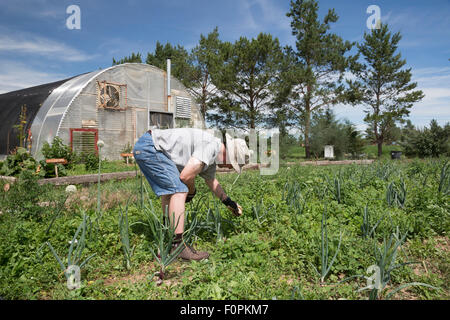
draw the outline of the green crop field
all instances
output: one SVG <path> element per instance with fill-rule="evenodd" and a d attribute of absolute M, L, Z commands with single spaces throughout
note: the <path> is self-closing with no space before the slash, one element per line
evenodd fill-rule
<path fill-rule="evenodd" d="M 64 187 L 38 186 L 33 179 L 8 186 L 0 181 L 0 296 L 6 299 L 299 299 L 449 299 L 449 249 L 450 171 L 448 159 L 402 161 L 375 161 L 372 165 L 320 166 L 284 166 L 276 175 L 263 176 L 257 171 L 247 171 L 242 174 L 219 174 L 218 179 L 230 196 L 242 205 L 245 214 L 236 218 L 209 193 L 201 179 L 197 180 L 198 192 L 193 201 L 186 206 L 189 238 L 196 248 L 210 252 L 209 260 L 198 262 L 185 262 L 162 257 L 160 261 L 154 256 L 158 249 L 164 249 L 167 233 L 160 212 L 160 200 L 155 197 L 147 183 L 138 178 L 101 184 L 100 213 L 97 209 L 97 185 L 77 186 L 77 191 L 67 194 Z M 71 264 L 81 268 L 81 287 L 71 290 L 67 287 L 67 267 Z M 159 281 L 158 274 L 163 268 L 164 279 Z"/>

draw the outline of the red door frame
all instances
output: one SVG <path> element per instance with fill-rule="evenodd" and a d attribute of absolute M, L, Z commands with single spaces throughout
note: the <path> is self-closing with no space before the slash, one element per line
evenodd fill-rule
<path fill-rule="evenodd" d="M 98 153 L 98 148 L 97 144 L 98 140 L 98 129 L 89 128 L 70 128 L 70 146 L 73 153 L 73 133 L 74 131 L 79 132 L 94 132 L 95 134 L 95 147 L 97 155 Z"/>

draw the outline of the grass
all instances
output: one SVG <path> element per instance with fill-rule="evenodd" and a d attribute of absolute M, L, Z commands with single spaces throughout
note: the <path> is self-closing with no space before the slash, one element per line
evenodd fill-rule
<path fill-rule="evenodd" d="M 104 173 L 120 172 L 127 171 L 134 171 L 134 164 L 127 165 L 123 160 L 107 161 L 102 160 L 101 165 L 101 172 Z M 75 164 L 71 170 L 67 170 L 67 175 L 70 176 L 88 174 L 96 174 L 99 170 L 86 171 L 84 164 Z"/>
<path fill-rule="evenodd" d="M 302 161 L 313 160 L 315 159 L 305 159 L 305 148 L 299 145 L 292 145 L 284 148 L 283 149 L 284 154 L 280 160 L 280 164 L 285 164 L 289 162 L 297 162 Z M 384 160 L 391 159 L 391 151 L 402 151 L 402 148 L 400 146 L 392 145 L 383 145 L 382 151 L 382 155 L 380 159 Z M 373 159 L 377 159 L 378 149 L 377 145 L 366 145 L 363 150 L 363 153 L 367 156 L 364 158 Z"/>
<path fill-rule="evenodd" d="M 383 145 L 381 159 L 385 160 L 387 159 L 391 159 L 391 151 L 403 151 L 402 147 L 397 145 Z M 369 159 L 373 159 L 377 158 L 378 152 L 378 146 L 376 145 L 366 145 L 364 148 L 364 152 L 367 156 Z"/>
<path fill-rule="evenodd" d="M 323 167 L 299 166 L 281 167 L 276 176 L 260 176 L 258 171 L 244 171 L 237 180 L 237 174 L 218 175 L 219 181 L 244 210 L 243 216 L 235 217 L 219 202 L 215 202 L 200 177 L 197 182 L 198 194 L 186 207 L 189 214 L 186 220 L 193 246 L 210 253 L 208 260 L 188 263 L 166 256 L 167 260 L 161 262 L 152 254 L 159 243 L 161 248 L 167 251 L 164 233 L 163 221 L 141 207 L 139 178 L 102 183 L 102 217 L 95 221 L 97 205 L 96 199 L 97 185 L 77 186 L 77 192 L 69 195 L 62 209 L 57 200 L 35 213 L 30 211 L 40 207 L 31 201 L 42 203 L 51 197 L 65 199 L 65 187 L 39 188 L 35 190 L 37 196 L 19 197 L 14 184 L 7 193 L 0 187 L 0 296 L 7 299 L 263 299 L 368 299 L 370 292 L 357 290 L 366 287 L 366 281 L 356 275 L 370 276 L 367 268 L 381 261 L 397 228 L 404 237 L 388 260 L 389 280 L 387 289 L 378 297 L 398 299 L 449 299 L 450 257 L 449 253 L 450 207 L 449 195 L 439 191 L 441 171 L 446 159 L 418 161 L 384 161 L 362 166 L 344 165 Z M 83 212 L 94 221 L 86 235 L 81 260 L 94 255 L 81 270 L 81 289 L 67 289 L 67 280 L 52 252 L 44 244 L 49 241 L 57 254 L 69 251 L 69 242 L 83 221 Z M 389 206 L 386 200 L 386 189 L 390 182 L 402 180 L 408 193 L 403 207 Z M 144 189 L 149 190 L 145 203 L 153 202 L 156 216 L 160 214 L 160 203 L 144 179 Z M 339 175 L 343 189 L 339 204 L 334 190 L 327 183 Z M 127 267 L 124 246 L 134 248 L 130 263 Z M 121 213 L 123 218 L 128 217 L 128 224 L 122 219 L 122 236 L 118 226 L 118 218 Z M 157 276 L 162 269 L 164 265 L 164 281 L 159 286 Z M 415 283 L 427 284 L 440 290 L 424 286 L 403 287 Z M 324 276 L 321 283 L 315 268 Z M 326 221 L 323 216 L 325 204 L 327 208 Z M 421 262 L 417 264 L 404 264 L 411 261 Z M 346 282 L 339 281 L 353 276 Z M 12 202 L 11 195 L 18 196 Z"/>

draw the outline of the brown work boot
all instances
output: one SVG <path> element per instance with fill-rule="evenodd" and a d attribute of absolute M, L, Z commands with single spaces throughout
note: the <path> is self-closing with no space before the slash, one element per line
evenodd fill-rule
<path fill-rule="evenodd" d="M 180 258 L 184 260 L 195 260 L 197 261 L 205 259 L 209 257 L 209 253 L 205 251 L 201 252 L 196 251 L 195 249 L 183 242 L 179 242 L 181 243 L 175 243 L 173 249 L 171 250 L 174 250 L 180 245 L 184 246 L 184 249 L 179 253 L 178 258 Z"/>

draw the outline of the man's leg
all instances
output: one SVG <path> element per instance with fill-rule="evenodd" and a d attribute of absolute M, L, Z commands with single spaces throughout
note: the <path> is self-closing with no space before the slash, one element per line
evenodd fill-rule
<path fill-rule="evenodd" d="M 170 199 L 172 195 L 171 194 L 169 195 L 162 195 L 161 198 L 161 202 L 163 214 L 168 214 L 169 211 Z"/>
<path fill-rule="evenodd" d="M 169 217 L 172 226 L 176 226 L 175 234 L 180 235 L 184 232 L 184 221 L 185 205 L 185 201 L 188 193 L 176 193 L 171 195 L 170 199 L 169 210 Z"/>
<path fill-rule="evenodd" d="M 175 193 L 169 196 L 171 197 L 163 196 L 161 198 L 163 207 L 169 201 L 169 218 L 172 226 L 176 226 L 175 233 L 176 235 L 174 241 L 174 249 L 180 245 L 184 245 L 184 249 L 180 252 L 178 257 L 187 260 L 200 260 L 205 259 L 209 257 L 209 252 L 199 252 L 194 249 L 183 241 L 183 237 L 185 216 L 185 201 L 187 196 L 187 192 L 181 192 L 179 193 Z"/>
<path fill-rule="evenodd" d="M 175 234 L 182 234 L 184 231 L 184 223 L 185 201 L 188 193 L 176 193 L 169 195 L 162 195 L 161 198 L 162 209 L 164 214 L 167 213 L 172 226 L 176 226 Z"/>

